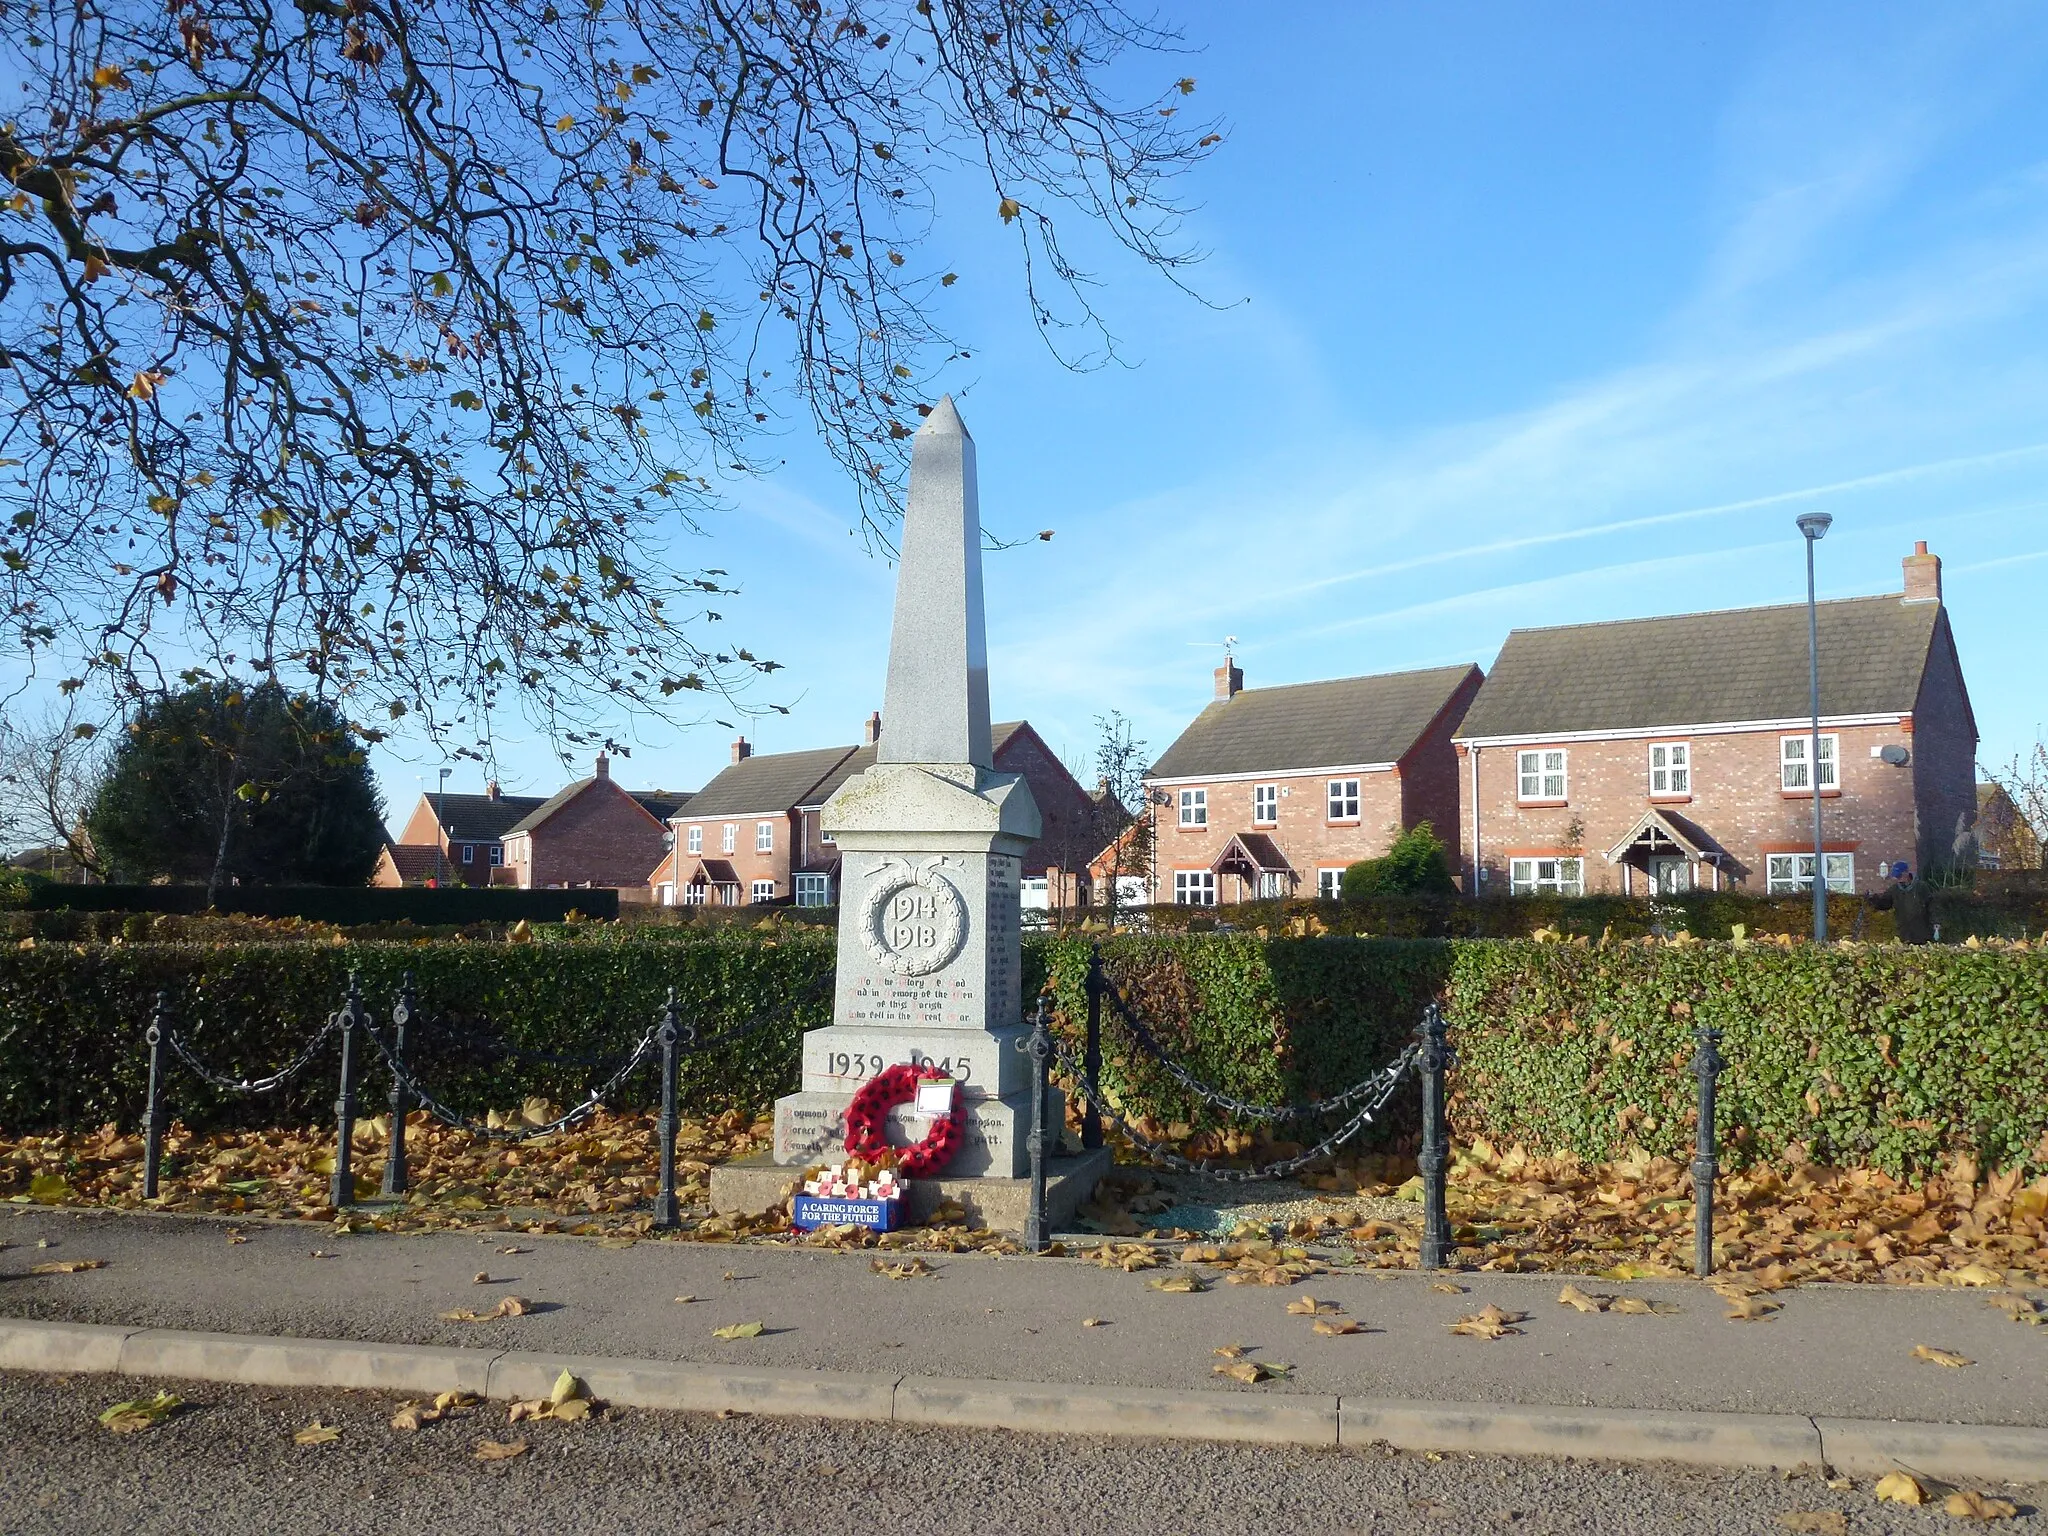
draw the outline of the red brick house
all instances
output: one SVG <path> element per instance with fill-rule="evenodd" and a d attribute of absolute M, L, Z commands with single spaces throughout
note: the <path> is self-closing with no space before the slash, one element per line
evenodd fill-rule
<path fill-rule="evenodd" d="M 1429 820 L 1448 844 L 1458 811 L 1457 757 L 1451 739 L 1484 677 L 1474 664 L 1250 690 L 1243 688 L 1243 673 L 1228 656 L 1215 674 L 1215 698 L 1153 765 L 1145 781 L 1154 819 L 1154 900 L 1201 906 L 1297 894 L 1335 895 L 1345 866 L 1384 854 L 1400 832 Z"/>
<path fill-rule="evenodd" d="M 394 843 L 383 849 L 370 883 L 386 887 L 429 882 L 478 885 L 514 883 L 504 858 L 504 837 L 515 825 L 545 802 L 541 796 L 504 796 L 494 780 L 483 794 L 423 793 Z"/>
<path fill-rule="evenodd" d="M 869 716 L 861 745 L 757 755 L 743 737 L 733 743 L 730 765 L 710 781 L 671 822 L 674 845 L 646 879 L 655 900 L 663 904 L 702 905 L 789 904 L 826 907 L 837 902 L 838 854 L 818 823 L 824 803 L 840 785 L 875 762 L 882 723 L 879 713 Z M 1024 775 L 1041 810 L 1045 832 L 1025 853 L 1022 872 L 1026 884 L 1045 881 L 1049 864 L 1057 865 L 1069 845 L 1079 850 L 1093 809 L 1087 795 L 1027 722 L 1011 722 L 993 727 L 995 769 Z"/>
<path fill-rule="evenodd" d="M 591 777 L 572 783 L 532 809 L 504 835 L 505 861 L 515 884 L 522 888 L 613 887 L 634 891 L 644 890 L 646 869 L 664 855 L 668 819 L 693 798 L 686 793 L 626 791 L 611 778 L 609 757 L 600 751 Z"/>
<path fill-rule="evenodd" d="M 1815 779 L 1822 799 L 1824 878 L 1833 889 L 1865 892 L 1881 886 L 1890 862 L 1939 869 L 1970 843 L 1975 816 L 1977 731 L 1941 592 L 1940 562 L 1922 543 L 1904 561 L 1904 593 L 1818 604 L 1822 734 L 1817 774 L 1811 748 L 1807 614 L 1804 604 L 1514 631 L 1458 730 L 1461 856 L 1467 887 L 1485 893 L 1669 892 L 1700 887 L 1780 894 L 1811 888 Z"/>

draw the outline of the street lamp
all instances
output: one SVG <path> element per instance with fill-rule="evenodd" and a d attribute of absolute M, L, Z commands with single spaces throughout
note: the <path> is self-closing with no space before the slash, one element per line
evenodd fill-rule
<path fill-rule="evenodd" d="M 452 774 L 452 768 L 443 766 L 438 769 L 439 782 L 435 808 L 437 824 L 436 850 L 437 884 L 446 879 L 445 841 L 447 826 L 444 819 L 445 791 L 446 780 Z"/>
<path fill-rule="evenodd" d="M 1832 523 L 1831 515 L 1821 510 L 1800 515 L 1795 522 L 1805 540 L 1808 593 L 1810 696 L 1810 732 L 1808 776 L 1813 808 L 1813 874 L 1812 883 L 1814 942 L 1825 943 L 1827 936 L 1827 891 L 1823 842 L 1820 767 L 1820 690 L 1818 666 L 1817 613 L 1815 578 L 1815 545 L 1825 536 Z"/>

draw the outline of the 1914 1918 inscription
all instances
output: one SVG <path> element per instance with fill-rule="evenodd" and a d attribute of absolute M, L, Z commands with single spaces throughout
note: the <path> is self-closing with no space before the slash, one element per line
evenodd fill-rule
<path fill-rule="evenodd" d="M 925 976 L 945 967 L 960 952 L 967 928 L 966 904 L 957 889 L 933 865 L 920 869 L 886 866 L 877 870 L 864 903 L 860 937 L 876 963 L 901 976 Z"/>

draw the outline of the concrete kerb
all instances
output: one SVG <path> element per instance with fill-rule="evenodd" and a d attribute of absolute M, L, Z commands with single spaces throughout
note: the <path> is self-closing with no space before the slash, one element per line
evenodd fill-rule
<path fill-rule="evenodd" d="M 456 1389 L 500 1400 L 545 1397 L 563 1368 L 584 1382 L 589 1395 L 627 1408 L 852 1419 L 948 1427 L 1364 1448 L 1788 1469 L 1825 1466 L 1855 1476 L 1876 1476 L 1900 1466 L 1936 1479 L 2024 1483 L 2048 1480 L 2048 1429 L 1756 1415 L 1351 1398 L 1309 1394 L 1125 1388 L 709 1365 L 550 1353 L 286 1338 L 0 1318 L 0 1369 L 177 1378 L 240 1384 L 379 1390 L 422 1396 Z"/>
<path fill-rule="evenodd" d="M 1623 1410 L 1536 1405 L 1429 1403 L 1403 1400 L 1343 1398 L 1339 1443 L 1350 1448 L 1379 1442 L 1405 1450 L 1671 1462 L 1784 1470 L 1825 1465 L 1822 1436 L 1808 1416 Z"/>

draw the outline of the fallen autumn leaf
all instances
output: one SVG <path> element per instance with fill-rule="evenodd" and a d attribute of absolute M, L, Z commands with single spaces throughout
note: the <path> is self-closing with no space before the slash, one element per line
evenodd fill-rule
<path fill-rule="evenodd" d="M 1975 1364 L 1972 1360 L 1957 1353 L 1920 1344 L 1915 1346 L 1911 1353 L 1912 1357 L 1946 1367 L 1959 1368 Z"/>
<path fill-rule="evenodd" d="M 99 1417 L 99 1422 L 113 1433 L 129 1433 L 153 1427 L 182 1405 L 182 1399 L 170 1392 L 159 1392 L 151 1398 L 125 1401 L 109 1407 Z"/>
<path fill-rule="evenodd" d="M 1942 1506 L 1944 1513 L 1952 1517 L 1973 1519 L 1983 1521 L 2013 1518 L 2017 1513 L 2017 1507 L 2009 1501 L 1990 1497 L 1976 1491 L 1958 1489 L 1947 1496 Z"/>

